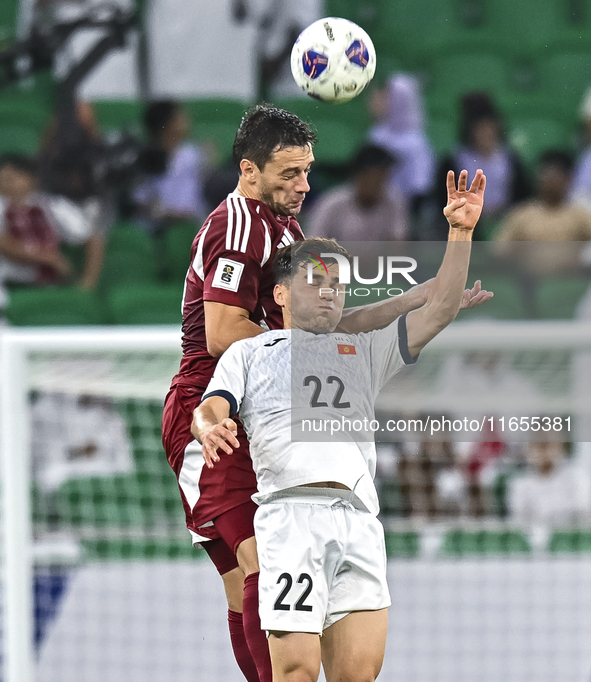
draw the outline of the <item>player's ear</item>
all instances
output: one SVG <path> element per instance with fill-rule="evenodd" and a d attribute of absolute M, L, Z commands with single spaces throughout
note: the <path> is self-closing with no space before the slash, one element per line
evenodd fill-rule
<path fill-rule="evenodd" d="M 257 166 L 251 161 L 247 159 L 242 159 L 240 163 L 240 167 L 241 173 L 246 182 L 252 183 L 256 182 L 258 170 Z"/>
<path fill-rule="evenodd" d="M 286 295 L 287 287 L 282 284 L 276 284 L 273 291 L 274 299 L 277 304 L 278 305 L 283 308 L 286 304 Z"/>

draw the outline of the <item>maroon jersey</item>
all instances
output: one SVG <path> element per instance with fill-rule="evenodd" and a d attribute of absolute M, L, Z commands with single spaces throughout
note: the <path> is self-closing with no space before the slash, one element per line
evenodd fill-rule
<path fill-rule="evenodd" d="M 178 477 L 189 529 L 202 537 L 208 535 L 203 526 L 222 513 L 249 500 L 256 489 L 256 480 L 252 467 L 245 434 L 239 425 L 240 447 L 230 456 L 223 456 L 213 469 L 206 469 L 200 449 L 190 432 L 192 413 L 199 403 L 213 373 L 217 360 L 208 354 L 205 333 L 204 301 L 213 301 L 248 310 L 252 321 L 266 328 L 277 329 L 283 327 L 282 312 L 273 299 L 274 277 L 273 262 L 277 249 L 304 238 L 296 218 L 277 216 L 261 201 L 245 198 L 234 192 L 208 217 L 193 243 L 183 299 L 183 354 L 179 373 L 173 378 L 171 390 L 166 400 L 163 418 L 163 441 L 169 462 Z"/>

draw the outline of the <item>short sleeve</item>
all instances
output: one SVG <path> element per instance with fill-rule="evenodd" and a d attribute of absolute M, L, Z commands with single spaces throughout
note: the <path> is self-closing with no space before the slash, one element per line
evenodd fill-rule
<path fill-rule="evenodd" d="M 271 249 L 271 237 L 268 228 L 256 212 L 251 212 L 245 198 L 229 195 L 227 202 L 227 212 L 222 212 L 213 218 L 203 239 L 202 252 L 203 299 L 245 309 L 252 313 L 256 309 L 263 271 L 263 266 Z"/>
<path fill-rule="evenodd" d="M 382 329 L 370 332 L 370 347 L 372 376 L 373 384 L 376 388 L 376 393 L 397 373 L 404 367 L 416 363 L 418 357 L 413 357 L 409 352 L 406 322 L 406 315 L 403 315 L 386 327 Z"/>
<path fill-rule="evenodd" d="M 213 396 L 221 396 L 229 402 L 231 415 L 238 413 L 244 396 L 247 371 L 245 347 L 244 342 L 236 342 L 225 351 L 218 362 L 212 378 L 209 383 L 203 396 L 203 400 Z"/>
<path fill-rule="evenodd" d="M 44 203 L 43 209 L 48 211 L 53 222 L 56 226 L 60 234 L 66 242 L 73 244 L 79 244 L 87 240 L 91 234 L 92 228 L 83 211 L 76 205 L 64 197 L 53 196 L 48 198 Z"/>

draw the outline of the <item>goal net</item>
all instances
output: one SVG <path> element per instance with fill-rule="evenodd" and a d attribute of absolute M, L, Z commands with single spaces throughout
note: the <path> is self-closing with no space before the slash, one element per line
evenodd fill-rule
<path fill-rule="evenodd" d="M 375 416 L 381 425 L 393 420 L 394 428 L 379 439 L 377 481 L 386 531 L 392 601 L 387 651 L 381 679 L 405 682 L 589 682 L 591 669 L 591 453 L 588 449 L 591 325 L 580 322 L 457 322 L 422 351 L 420 362 L 383 390 Z M 227 609 L 220 579 L 203 552 L 191 547 L 174 475 L 167 464 L 159 437 L 162 404 L 180 357 L 179 330 L 166 328 L 64 329 L 5 329 L 0 332 L 1 557 L 0 578 L 2 682 L 152 682 L 238 682 L 243 679 L 233 658 L 226 626 Z M 430 428 L 419 431 L 409 424 L 428 421 Z M 467 430 L 454 430 L 454 422 L 467 420 Z"/>

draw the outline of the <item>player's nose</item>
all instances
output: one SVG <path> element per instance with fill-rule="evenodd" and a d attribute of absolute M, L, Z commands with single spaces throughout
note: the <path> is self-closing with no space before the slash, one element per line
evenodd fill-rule
<path fill-rule="evenodd" d="M 305 193 L 309 192 L 310 188 L 309 184 L 307 180 L 307 174 L 303 173 L 298 176 L 298 181 L 296 185 L 295 190 L 299 193 Z"/>

